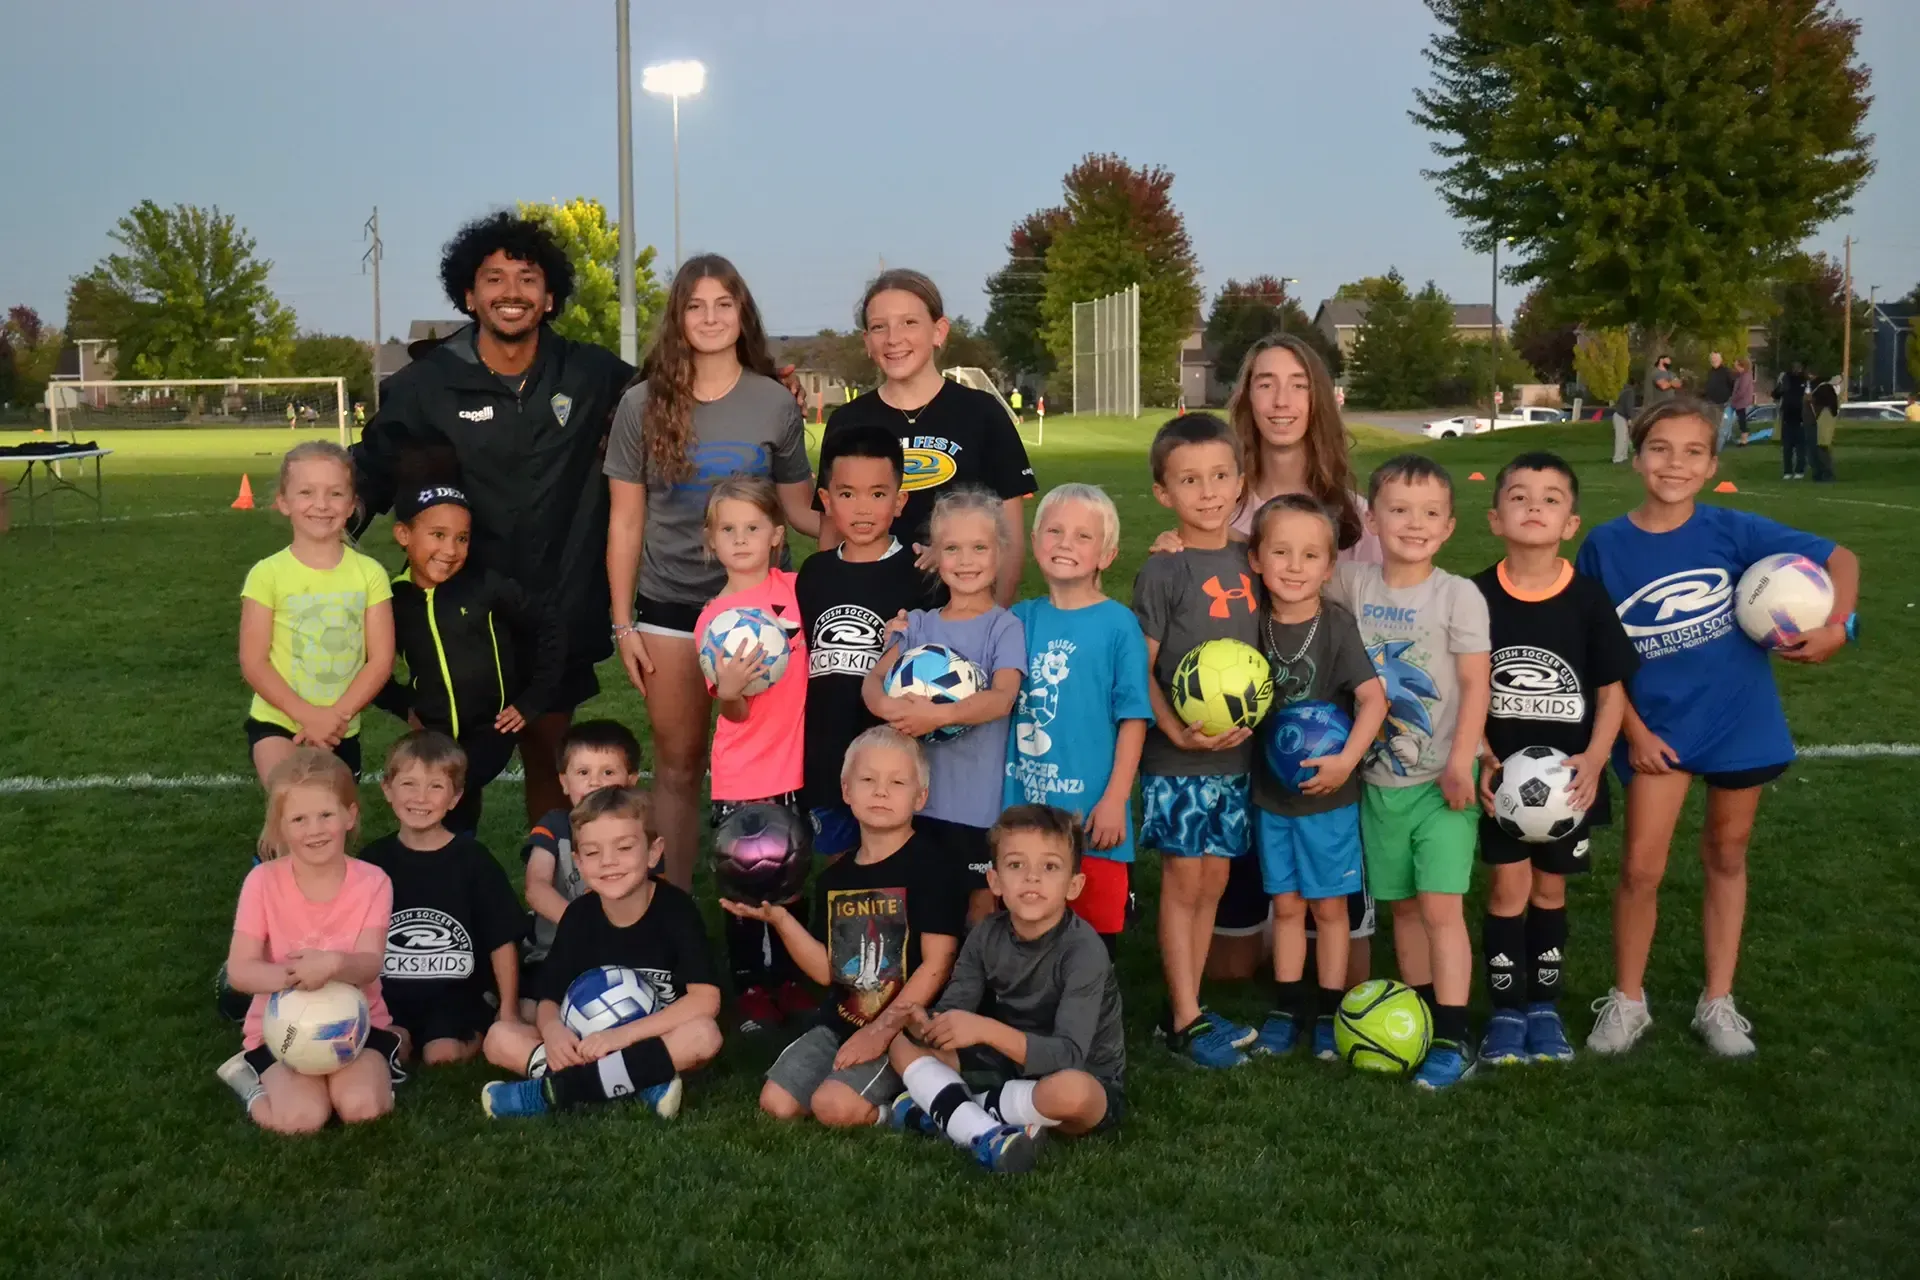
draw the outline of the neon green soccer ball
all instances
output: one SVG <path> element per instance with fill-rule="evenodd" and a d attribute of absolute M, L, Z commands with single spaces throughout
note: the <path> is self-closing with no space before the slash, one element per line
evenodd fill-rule
<path fill-rule="evenodd" d="M 1391 980 L 1373 979 L 1360 984 L 1345 995 L 1335 1019 L 1335 1046 L 1341 1059 L 1357 1069 L 1392 1074 L 1406 1074 L 1419 1066 L 1432 1041 L 1432 1019 L 1424 1000 L 1408 986 Z"/>
<path fill-rule="evenodd" d="M 1237 727 L 1251 728 L 1259 723 L 1271 706 L 1273 691 L 1271 666 L 1265 656 L 1249 644 L 1233 639 L 1223 638 L 1205 641 L 1187 653 L 1178 663 L 1171 682 L 1170 699 L 1174 711 L 1185 725 L 1198 722 L 1208 735 L 1218 735 Z"/>

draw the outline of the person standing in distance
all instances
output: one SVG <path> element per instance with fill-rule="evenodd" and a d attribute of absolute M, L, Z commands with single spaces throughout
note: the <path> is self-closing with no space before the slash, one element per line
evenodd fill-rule
<path fill-rule="evenodd" d="M 778 380 L 757 306 L 735 266 L 719 255 L 697 255 L 678 269 L 641 375 L 619 400 L 604 464 L 612 495 L 605 554 L 615 636 L 626 675 L 646 700 L 653 744 L 653 801 L 657 835 L 665 842 L 664 875 L 674 885 L 689 889 L 704 822 L 699 793 L 708 764 L 712 698 L 698 663 L 697 623 L 702 609 L 727 587 L 728 569 L 708 552 L 706 518 L 711 490 L 732 475 L 770 479 L 787 525 L 811 538 L 820 535 L 820 518 L 810 506 L 813 488 L 800 405 Z M 801 623 L 797 610 L 780 622 Z"/>
<path fill-rule="evenodd" d="M 542 608 L 560 614 L 569 640 L 564 669 L 548 710 L 518 732 L 529 821 L 565 802 L 556 771 L 557 750 L 577 706 L 599 692 L 593 666 L 611 653 L 603 563 L 609 499 L 599 465 L 613 408 L 634 370 L 604 348 L 559 337 L 548 324 L 573 293 L 573 272 L 564 252 L 540 223 L 502 211 L 468 223 L 445 245 L 440 267 L 445 294 L 472 322 L 423 352 L 385 384 L 380 410 L 351 451 L 361 503 L 355 533 L 392 506 L 397 486 L 419 455 L 451 451 L 473 514 L 470 563 L 512 579 Z M 519 653 L 536 653 L 535 636 L 514 636 Z"/>
<path fill-rule="evenodd" d="M 1037 491 L 1032 466 L 1014 423 L 991 394 L 953 382 L 940 374 L 936 358 L 950 331 L 939 290 L 930 278 L 916 270 L 894 269 L 883 272 L 868 285 L 856 314 L 867 353 L 881 372 L 881 385 L 838 409 L 827 422 L 823 438 L 857 424 L 877 423 L 900 437 L 905 456 L 906 505 L 891 527 L 895 537 L 916 549 L 921 569 L 933 570 L 928 530 L 935 500 L 949 487 L 985 486 L 1002 501 L 1008 528 L 1023 527 L 1022 501 Z M 1024 550 L 1018 539 L 1001 559 L 994 601 L 1004 608 L 1014 601 L 1024 565 Z M 821 550 L 836 547 L 839 533 L 830 523 L 822 536 Z"/>

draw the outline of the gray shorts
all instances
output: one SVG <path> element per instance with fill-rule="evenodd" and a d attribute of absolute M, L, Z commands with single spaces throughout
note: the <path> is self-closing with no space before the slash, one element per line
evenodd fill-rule
<path fill-rule="evenodd" d="M 842 1042 L 828 1026 L 816 1025 L 791 1042 L 768 1069 L 766 1079 L 779 1087 L 804 1106 L 809 1106 L 814 1092 L 828 1080 L 836 1081 L 851 1089 L 865 1101 L 884 1108 L 903 1091 L 904 1086 L 884 1055 L 874 1061 L 839 1070 L 832 1066 Z"/>

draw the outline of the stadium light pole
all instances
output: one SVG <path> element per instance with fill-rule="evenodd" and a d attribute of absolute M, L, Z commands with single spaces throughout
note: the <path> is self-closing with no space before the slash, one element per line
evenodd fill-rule
<path fill-rule="evenodd" d="M 1490 361 L 1490 398 L 1489 431 L 1495 430 L 1498 413 L 1498 399 L 1500 392 L 1498 384 L 1498 347 L 1499 331 L 1497 308 L 1499 273 L 1498 262 L 1499 248 L 1503 238 L 1508 245 L 1512 243 L 1511 237 L 1496 236 L 1493 243 L 1489 349 Z"/>
<path fill-rule="evenodd" d="M 1287 291 L 1286 286 L 1299 284 L 1299 279 L 1294 277 L 1281 277 L 1280 282 L 1282 286 L 1279 310 L 1279 333 L 1284 336 L 1287 332 L 1286 325 L 1286 313 Z"/>
<path fill-rule="evenodd" d="M 704 88 L 706 69 L 701 62 L 690 60 L 677 60 L 644 68 L 642 83 L 645 91 L 670 98 L 672 104 L 674 231 L 674 260 L 676 274 L 683 260 L 681 230 L 681 213 L 679 147 L 679 106 L 682 98 L 696 96 Z"/>
<path fill-rule="evenodd" d="M 637 291 L 635 267 L 635 230 L 631 91 L 630 0 L 615 0 L 617 61 L 619 225 L 617 254 L 620 358 L 628 364 L 637 366 Z"/>

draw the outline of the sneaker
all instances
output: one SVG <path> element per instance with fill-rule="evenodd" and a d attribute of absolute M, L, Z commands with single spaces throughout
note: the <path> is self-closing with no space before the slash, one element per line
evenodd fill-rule
<path fill-rule="evenodd" d="M 1715 1055 L 1730 1058 L 1740 1058 L 1754 1055 L 1757 1047 L 1751 1037 L 1752 1023 L 1737 1012 L 1733 998 L 1730 994 L 1709 1001 L 1703 995 L 1696 1007 L 1691 1026 Z"/>
<path fill-rule="evenodd" d="M 245 1051 L 233 1055 L 216 1070 L 217 1077 L 235 1092 L 249 1112 L 254 1100 L 264 1094 L 264 1086 L 258 1073 L 247 1061 Z"/>
<path fill-rule="evenodd" d="M 1453 1086 L 1472 1074 L 1477 1066 L 1471 1044 L 1446 1040 L 1435 1040 L 1414 1078 L 1415 1085 L 1428 1091 L 1437 1091 Z"/>
<path fill-rule="evenodd" d="M 1259 1033 L 1257 1029 L 1240 1023 L 1203 1006 L 1201 1012 L 1203 1017 L 1227 1037 L 1235 1049 L 1244 1049 L 1253 1044 Z"/>
<path fill-rule="evenodd" d="M 742 1033 L 749 1034 L 777 1028 L 784 1022 L 784 1016 L 773 996 L 764 986 L 754 985 L 742 992 L 737 999 L 736 1006 L 740 1015 L 739 1029 Z"/>
<path fill-rule="evenodd" d="M 1247 1052 L 1254 1056 L 1284 1056 L 1292 1051 L 1298 1038 L 1298 1029 L 1295 1017 L 1289 1013 L 1276 1011 L 1268 1015 L 1258 1032 L 1254 1042 Z"/>
<path fill-rule="evenodd" d="M 1528 1007 L 1526 1015 L 1526 1049 L 1532 1060 L 1543 1062 L 1571 1062 L 1575 1056 L 1575 1051 L 1566 1034 L 1564 1025 L 1556 1007 L 1548 1002 L 1536 1002 Z"/>
<path fill-rule="evenodd" d="M 482 1087 L 482 1108 L 489 1118 L 500 1118 L 544 1115 L 550 1108 L 543 1080 L 491 1081 Z"/>
<path fill-rule="evenodd" d="M 818 1003 L 804 987 L 796 981 L 790 979 L 780 983 L 773 993 L 774 1002 L 783 1016 L 789 1018 L 800 1017 L 817 1011 Z"/>
<path fill-rule="evenodd" d="M 683 1081 L 677 1074 L 670 1082 L 640 1090 L 638 1100 L 663 1120 L 671 1120 L 677 1116 L 683 1097 Z"/>
<path fill-rule="evenodd" d="M 1166 1040 L 1168 1048 L 1194 1064 L 1209 1069 L 1227 1069 L 1245 1064 L 1248 1060 L 1227 1034 L 1216 1026 L 1204 1014 L 1184 1030 L 1169 1035 Z"/>
<path fill-rule="evenodd" d="M 1322 1015 L 1316 1019 L 1313 1036 L 1312 1053 L 1314 1058 L 1321 1061 L 1332 1062 L 1340 1060 L 1335 1035 L 1334 1020 L 1331 1015 Z"/>
<path fill-rule="evenodd" d="M 996 1173 L 1022 1173 L 1030 1171 L 1034 1167 L 1037 1153 L 1037 1145 L 1028 1129 L 1020 1126 L 1002 1125 L 975 1138 L 970 1145 L 975 1159 L 983 1168 Z"/>
<path fill-rule="evenodd" d="M 1479 1050 L 1479 1059 L 1495 1065 L 1512 1065 L 1527 1061 L 1526 1047 L 1528 1024 L 1526 1016 L 1518 1009 L 1501 1008 L 1494 1011 L 1487 1024 Z"/>
<path fill-rule="evenodd" d="M 890 1127 L 898 1131 L 926 1136 L 939 1136 L 939 1129 L 927 1112 L 915 1103 L 910 1093 L 903 1091 L 895 1099 L 888 1110 L 888 1122 Z"/>
<path fill-rule="evenodd" d="M 1596 1000 L 1591 1007 L 1598 1015 L 1587 1042 L 1588 1049 L 1601 1054 L 1619 1054 L 1630 1050 L 1650 1027 L 1652 1021 L 1646 1000 L 1629 1000 L 1616 988 L 1609 991 L 1608 995 Z"/>

